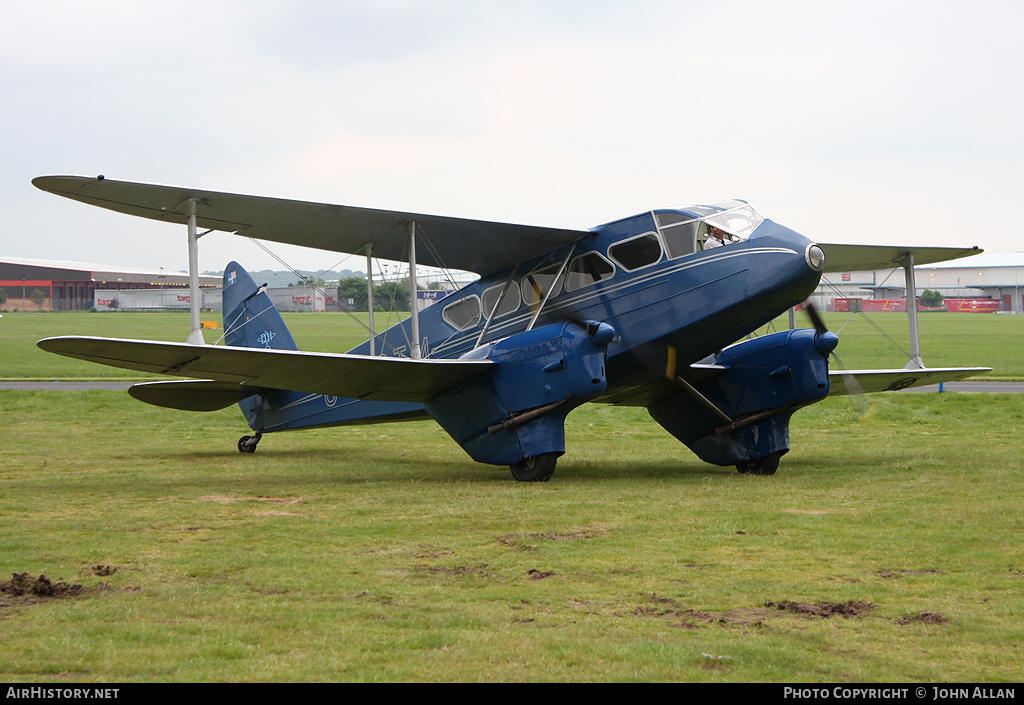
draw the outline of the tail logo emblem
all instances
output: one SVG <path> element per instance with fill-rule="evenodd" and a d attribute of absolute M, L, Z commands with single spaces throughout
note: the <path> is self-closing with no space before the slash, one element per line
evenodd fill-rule
<path fill-rule="evenodd" d="M 271 341 L 276 337 L 276 333 L 268 330 L 263 332 L 257 339 L 260 344 L 264 345 L 264 347 L 269 349 L 271 346 Z"/>

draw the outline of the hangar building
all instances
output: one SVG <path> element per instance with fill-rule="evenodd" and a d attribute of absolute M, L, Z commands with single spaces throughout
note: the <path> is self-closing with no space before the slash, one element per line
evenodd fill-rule
<path fill-rule="evenodd" d="M 164 270 L 127 269 L 87 263 L 36 259 L 0 258 L 0 288 L 4 289 L 7 299 L 3 307 L 9 310 L 87 310 L 93 307 L 96 290 L 137 290 L 146 289 L 188 293 L 188 273 Z M 220 276 L 199 275 L 200 287 L 218 287 L 222 284 Z"/>
<path fill-rule="evenodd" d="M 993 309 L 1005 312 L 1024 313 L 1024 252 L 1010 253 L 986 253 L 947 262 L 915 267 L 916 293 L 918 297 L 927 289 L 939 292 L 946 299 L 962 300 L 967 299 L 989 300 Z M 812 299 L 821 309 L 832 307 L 836 299 L 871 299 L 875 300 L 906 299 L 906 278 L 902 268 L 853 272 L 831 272 L 825 275 Z"/>

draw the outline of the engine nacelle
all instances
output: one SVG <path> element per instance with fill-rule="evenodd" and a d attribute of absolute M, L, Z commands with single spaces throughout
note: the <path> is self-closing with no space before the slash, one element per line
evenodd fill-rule
<path fill-rule="evenodd" d="M 718 465 L 738 464 L 789 451 L 789 419 L 797 409 L 825 398 L 829 394 L 828 355 L 839 343 L 836 334 L 800 329 L 765 336 L 731 346 L 716 356 L 715 363 L 728 369 L 710 379 L 693 386 L 727 415 L 738 422 L 733 429 L 689 392 L 682 391 L 649 407 L 650 415 L 670 433 L 689 447 L 704 461 Z"/>
<path fill-rule="evenodd" d="M 463 355 L 462 359 L 490 359 L 499 363 L 492 372 L 432 399 L 425 405 L 428 412 L 470 456 L 479 462 L 508 466 L 545 453 L 565 453 L 564 419 L 572 409 L 604 392 L 607 385 L 605 370 L 605 350 L 614 336 L 613 327 L 603 323 L 559 323 L 546 326 L 485 345 Z"/>

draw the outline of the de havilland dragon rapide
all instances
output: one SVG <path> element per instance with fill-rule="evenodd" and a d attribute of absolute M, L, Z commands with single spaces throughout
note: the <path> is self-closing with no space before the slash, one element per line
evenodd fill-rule
<path fill-rule="evenodd" d="M 960 379 L 989 370 L 981 367 L 927 368 L 921 360 L 915 306 L 908 306 L 912 354 L 905 369 L 829 370 L 838 339 L 807 306 L 814 327 L 749 337 L 755 330 L 808 299 L 825 272 L 903 267 L 913 297 L 913 266 L 978 254 L 980 248 L 912 247 L 818 243 L 770 219 L 744 201 L 653 210 L 587 229 L 551 228 L 261 197 L 77 176 L 45 176 L 32 181 L 39 189 L 111 210 L 188 226 L 191 278 L 196 292 L 198 229 L 219 230 L 263 240 L 408 263 L 413 315 L 378 334 L 370 323 L 366 342 L 344 353 L 301 352 L 269 297 L 238 262 L 228 263 L 223 276 L 224 345 L 205 345 L 199 330 L 198 296 L 192 293 L 192 334 L 187 343 L 70 336 L 43 339 L 37 345 L 50 352 L 128 369 L 165 374 L 179 379 L 135 384 L 128 392 L 140 401 L 181 410 L 210 411 L 238 404 L 251 431 L 237 441 L 239 451 L 254 452 L 265 434 L 299 429 L 432 418 L 477 462 L 508 466 L 519 481 L 547 481 L 566 450 L 564 423 L 568 413 L 586 403 L 644 406 L 656 422 L 706 462 L 758 475 L 773 475 L 790 447 L 789 421 L 794 412 L 829 395 L 880 391 Z M 477 272 L 479 278 L 419 312 L 415 305 L 417 265 Z"/>

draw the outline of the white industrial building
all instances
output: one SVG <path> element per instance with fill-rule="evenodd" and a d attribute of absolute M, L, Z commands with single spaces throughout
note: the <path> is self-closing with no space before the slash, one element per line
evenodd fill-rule
<path fill-rule="evenodd" d="M 1024 252 L 1011 253 L 985 253 L 952 261 L 915 267 L 916 293 L 918 297 L 926 290 L 938 291 L 946 299 L 987 299 L 998 303 L 998 311 L 1024 313 Z M 831 272 L 825 276 L 811 300 L 821 308 L 831 308 L 835 299 L 905 299 L 907 294 L 904 269 L 898 268 L 868 271 Z"/>

